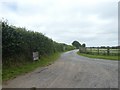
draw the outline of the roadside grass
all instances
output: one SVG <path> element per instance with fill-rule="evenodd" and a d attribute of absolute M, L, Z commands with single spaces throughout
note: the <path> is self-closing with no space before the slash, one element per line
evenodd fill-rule
<path fill-rule="evenodd" d="M 0 86 L 2 83 L 2 70 L 0 66 Z"/>
<path fill-rule="evenodd" d="M 118 57 L 119 56 L 113 56 L 101 55 L 94 55 L 81 53 L 78 51 L 77 53 L 78 55 L 87 57 L 92 58 L 104 59 L 109 60 L 119 60 Z"/>
<path fill-rule="evenodd" d="M 52 55 L 40 58 L 38 61 L 35 61 L 30 63 L 30 62 L 24 65 L 17 67 L 12 68 L 14 67 L 11 68 L 7 68 L 2 70 L 3 71 L 2 74 L 2 80 L 4 81 L 8 81 L 6 80 L 12 79 L 18 76 L 19 75 L 27 73 L 32 71 L 39 67 L 42 67 L 47 66 L 53 63 L 55 62 L 53 61 L 55 61 L 59 58 L 61 53 L 54 53 L 56 54 L 52 54 Z"/>

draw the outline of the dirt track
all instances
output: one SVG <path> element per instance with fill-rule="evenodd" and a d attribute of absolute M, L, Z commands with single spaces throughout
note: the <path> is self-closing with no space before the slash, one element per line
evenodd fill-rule
<path fill-rule="evenodd" d="M 118 88 L 118 62 L 116 61 L 108 60 L 96 59 L 92 59 L 80 56 L 76 54 L 77 49 L 72 51 L 70 51 L 63 54 L 61 56 L 55 63 L 49 66 L 41 68 L 39 68 L 32 72 L 22 76 L 20 76 L 14 79 L 7 82 L 8 83 L 2 86 L 5 88 L 29 88 L 33 87 L 40 88 Z"/>

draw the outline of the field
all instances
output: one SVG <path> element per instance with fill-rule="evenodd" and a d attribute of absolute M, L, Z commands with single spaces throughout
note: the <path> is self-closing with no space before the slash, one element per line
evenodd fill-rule
<path fill-rule="evenodd" d="M 100 49 L 94 48 L 90 49 L 92 48 L 87 48 L 86 51 L 88 53 L 94 54 L 107 55 L 114 55 L 112 56 L 117 55 L 118 55 L 118 49 Z"/>
<path fill-rule="evenodd" d="M 88 54 L 77 52 L 78 55 L 87 57 L 92 58 L 104 59 L 109 60 L 119 60 L 118 56 L 108 55 L 110 56 L 106 55 L 99 55 L 95 54 L 97 55 L 93 54 L 95 55 L 89 54 Z"/>
<path fill-rule="evenodd" d="M 91 58 L 96 58 L 105 59 L 114 60 L 118 60 L 119 53 L 119 49 L 103 48 L 94 48 L 88 47 L 90 48 L 80 48 L 80 52 L 79 50 L 78 54 L 84 56 Z"/>

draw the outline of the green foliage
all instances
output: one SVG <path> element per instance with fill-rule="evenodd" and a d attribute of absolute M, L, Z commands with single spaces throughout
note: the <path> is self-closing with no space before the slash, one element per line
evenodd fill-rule
<path fill-rule="evenodd" d="M 86 47 L 86 44 L 84 43 L 80 46 L 85 47 Z"/>
<path fill-rule="evenodd" d="M 2 77 L 3 81 L 4 81 L 14 78 L 19 75 L 24 74 L 33 70 L 39 67 L 41 67 L 49 65 L 53 63 L 54 63 L 54 62 L 58 57 L 59 59 L 60 53 L 55 53 L 46 57 L 41 57 L 41 59 L 32 63 L 29 62 L 25 64 L 15 68 L 13 67 L 8 68 L 3 70 L 2 74 L 4 75 Z"/>
<path fill-rule="evenodd" d="M 15 67 L 19 65 L 24 64 L 27 62 L 32 62 L 32 54 L 34 51 L 38 51 L 39 53 L 39 57 L 41 58 L 43 56 L 50 55 L 57 52 L 62 52 L 66 50 L 72 50 L 73 48 L 72 46 L 64 44 L 58 43 L 47 37 L 41 33 L 30 31 L 26 30 L 28 29 L 12 26 L 8 25 L 7 22 L 2 22 L 2 27 L 1 25 L 2 29 L 2 54 L 3 58 L 2 59 L 3 67 L 8 67 L 15 66 Z M 66 49 L 63 48 L 65 47 Z"/>
<path fill-rule="evenodd" d="M 72 45 L 76 47 L 78 50 L 80 46 L 81 48 L 81 44 L 77 41 L 73 41 Z"/>

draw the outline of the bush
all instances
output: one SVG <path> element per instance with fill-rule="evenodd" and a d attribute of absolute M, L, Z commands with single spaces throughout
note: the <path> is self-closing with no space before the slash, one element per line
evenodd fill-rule
<path fill-rule="evenodd" d="M 8 25 L 6 22 L 2 22 L 2 54 L 3 58 L 2 59 L 3 67 L 10 67 L 16 65 L 14 66 L 18 66 L 19 63 L 20 65 L 27 62 L 31 62 L 32 60 L 32 53 L 36 51 L 40 52 L 39 53 L 40 58 L 41 57 L 43 56 L 50 55 L 57 52 L 61 52 L 65 51 L 64 48 L 65 46 L 66 50 L 72 50 L 73 48 L 72 46 L 60 43 L 58 43 L 47 37 L 41 33 L 30 31 L 26 30 L 28 29 L 12 26 Z"/>

